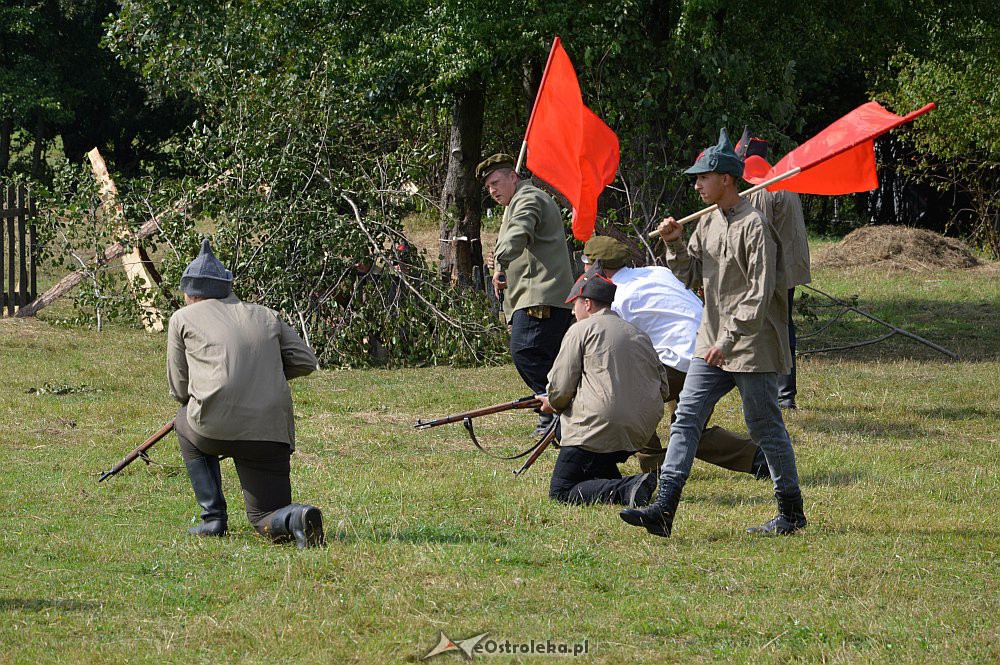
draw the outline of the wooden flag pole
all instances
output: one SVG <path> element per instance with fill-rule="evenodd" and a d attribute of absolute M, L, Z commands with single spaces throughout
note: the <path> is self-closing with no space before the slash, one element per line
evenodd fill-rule
<path fill-rule="evenodd" d="M 519 174 L 520 170 L 525 158 L 527 149 L 527 140 L 532 124 L 539 97 L 543 89 L 548 75 L 551 62 L 557 46 L 562 42 L 557 35 L 553 40 L 540 83 L 536 92 L 536 96 L 532 106 L 532 111 L 530 115 L 520 153 L 515 168 L 515 173 Z"/>
<path fill-rule="evenodd" d="M 519 175 L 521 167 L 524 161 L 526 154 L 527 148 L 527 144 L 526 140 L 522 141 L 522 145 L 520 151 L 516 164 L 514 171 Z"/>
<path fill-rule="evenodd" d="M 739 193 L 740 197 L 745 197 L 778 182 L 791 177 L 799 173 L 802 169 L 797 167 L 782 174 Z M 674 220 L 682 226 L 689 222 L 711 213 L 718 209 L 718 205 L 713 205 L 678 220 Z M 653 231 L 647 235 L 649 239 L 654 239 L 659 237 L 659 231 Z"/>

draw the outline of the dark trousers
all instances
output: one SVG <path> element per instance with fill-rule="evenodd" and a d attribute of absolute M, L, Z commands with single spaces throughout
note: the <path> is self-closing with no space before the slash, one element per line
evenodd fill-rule
<path fill-rule="evenodd" d="M 291 504 L 290 465 L 291 448 L 285 443 L 262 441 L 224 441 L 206 438 L 196 433 L 188 423 L 186 406 L 182 406 L 177 413 L 175 427 L 182 456 L 186 463 L 198 458 L 208 456 L 225 456 L 233 459 L 245 500 L 247 518 L 256 530 L 262 533 L 271 512 Z"/>
<path fill-rule="evenodd" d="M 623 478 L 617 465 L 627 460 L 633 453 L 625 451 L 606 453 L 597 453 L 585 450 L 577 446 L 563 446 L 559 451 L 550 483 L 550 498 L 561 502 L 573 504 L 608 503 L 627 505 L 628 501 L 627 492 L 629 477 Z"/>
<path fill-rule="evenodd" d="M 796 335 L 793 317 L 793 307 L 795 288 L 788 289 L 788 331 L 792 362 L 790 374 L 778 376 L 778 396 L 779 402 L 794 401 L 797 394 L 796 379 L 796 362 L 795 358 L 796 342 Z"/>
<path fill-rule="evenodd" d="M 511 318 L 510 352 L 515 367 L 527 386 L 536 394 L 543 393 L 547 385 L 547 376 L 559 351 L 562 339 L 570 324 L 572 316 L 572 310 L 550 307 L 550 318 L 541 319 L 529 315 L 527 309 L 516 310 Z"/>

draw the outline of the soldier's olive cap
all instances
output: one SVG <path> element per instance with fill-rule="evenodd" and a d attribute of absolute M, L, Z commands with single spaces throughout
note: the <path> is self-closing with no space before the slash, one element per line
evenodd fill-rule
<path fill-rule="evenodd" d="M 598 273 L 594 267 L 587 271 L 576 281 L 565 302 L 570 303 L 579 297 L 589 298 L 609 305 L 613 302 L 617 286 L 614 283 Z"/>
<path fill-rule="evenodd" d="M 685 171 L 686 174 L 693 175 L 712 172 L 742 177 L 744 166 L 743 162 L 736 153 L 725 128 L 721 128 L 719 141 L 716 145 L 705 149 L 698 157 L 694 165 Z"/>
<path fill-rule="evenodd" d="M 491 173 L 496 170 L 502 168 L 514 169 L 515 161 L 513 157 L 507 154 L 501 153 L 497 153 L 487 158 L 478 164 L 476 171 L 476 179 L 483 181 Z"/>
<path fill-rule="evenodd" d="M 627 246 L 620 241 L 609 236 L 593 236 L 584 244 L 584 254 L 590 262 L 600 260 L 603 267 L 610 269 L 618 269 L 624 266 L 629 258 L 629 251 Z"/>
<path fill-rule="evenodd" d="M 230 293 L 233 277 L 232 273 L 215 257 L 208 239 L 203 239 L 199 254 L 184 270 L 180 284 L 182 292 L 192 297 L 225 299 Z"/>

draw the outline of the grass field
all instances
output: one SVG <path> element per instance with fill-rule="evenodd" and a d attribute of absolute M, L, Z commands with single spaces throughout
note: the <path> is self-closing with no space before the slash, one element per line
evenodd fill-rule
<path fill-rule="evenodd" d="M 0 496 L 7 513 L 0 541 L 0 661 L 17 663 L 224 662 L 417 662 L 436 645 L 442 632 L 456 641 L 487 632 L 494 645 L 540 641 L 586 646 L 586 662 L 998 662 L 998 553 L 1000 546 L 1000 287 L 995 270 L 925 273 L 825 270 L 814 283 L 839 296 L 858 294 L 863 307 L 961 354 L 959 363 L 899 336 L 863 350 L 800 358 L 800 410 L 786 416 L 798 456 L 809 526 L 801 536 L 761 540 L 743 532 L 774 515 L 770 485 L 697 463 L 669 541 L 626 526 L 612 507 L 566 507 L 547 500 L 551 452 L 522 478 L 510 475 L 517 462 L 499 463 L 474 451 L 458 425 L 414 433 L 414 420 L 515 398 L 526 392 L 512 368 L 322 371 L 294 383 L 299 447 L 292 461 L 295 498 L 323 507 L 329 546 L 304 552 L 263 542 L 247 525 L 231 461 L 222 463 L 231 514 L 231 536 L 220 540 L 195 540 L 184 533 L 198 511 L 172 435 L 151 451 L 158 465 L 135 464 L 100 486 L 97 477 L 173 415 L 175 406 L 165 392 L 164 337 L 112 326 L 97 332 L 56 326 L 44 321 L 0 320 L 0 459 L 4 472 Z M 524 446 L 532 415 L 521 413 L 478 425 L 485 442 L 509 451 Z M 801 348 L 874 336 L 874 328 L 851 319 Z M 742 430 L 737 400 L 731 394 L 717 409 L 717 423 Z M 508 653 L 482 659 L 498 663 L 549 659 Z M 464 657 L 448 652 L 428 662 L 457 662 Z"/>

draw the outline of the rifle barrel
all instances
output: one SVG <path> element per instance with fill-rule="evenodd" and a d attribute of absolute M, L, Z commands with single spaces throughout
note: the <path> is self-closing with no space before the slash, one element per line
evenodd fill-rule
<path fill-rule="evenodd" d="M 533 396 L 527 396 L 514 401 L 499 404 L 430 420 L 418 420 L 414 426 L 418 429 L 424 429 L 457 422 L 461 422 L 468 418 L 474 418 L 514 409 L 534 408 L 540 406 L 541 402 Z"/>
<path fill-rule="evenodd" d="M 106 479 L 117 474 L 159 441 L 165 437 L 174 427 L 174 421 L 171 420 L 160 428 L 160 429 L 108 471 L 101 476 L 98 482 L 102 482 Z"/>

